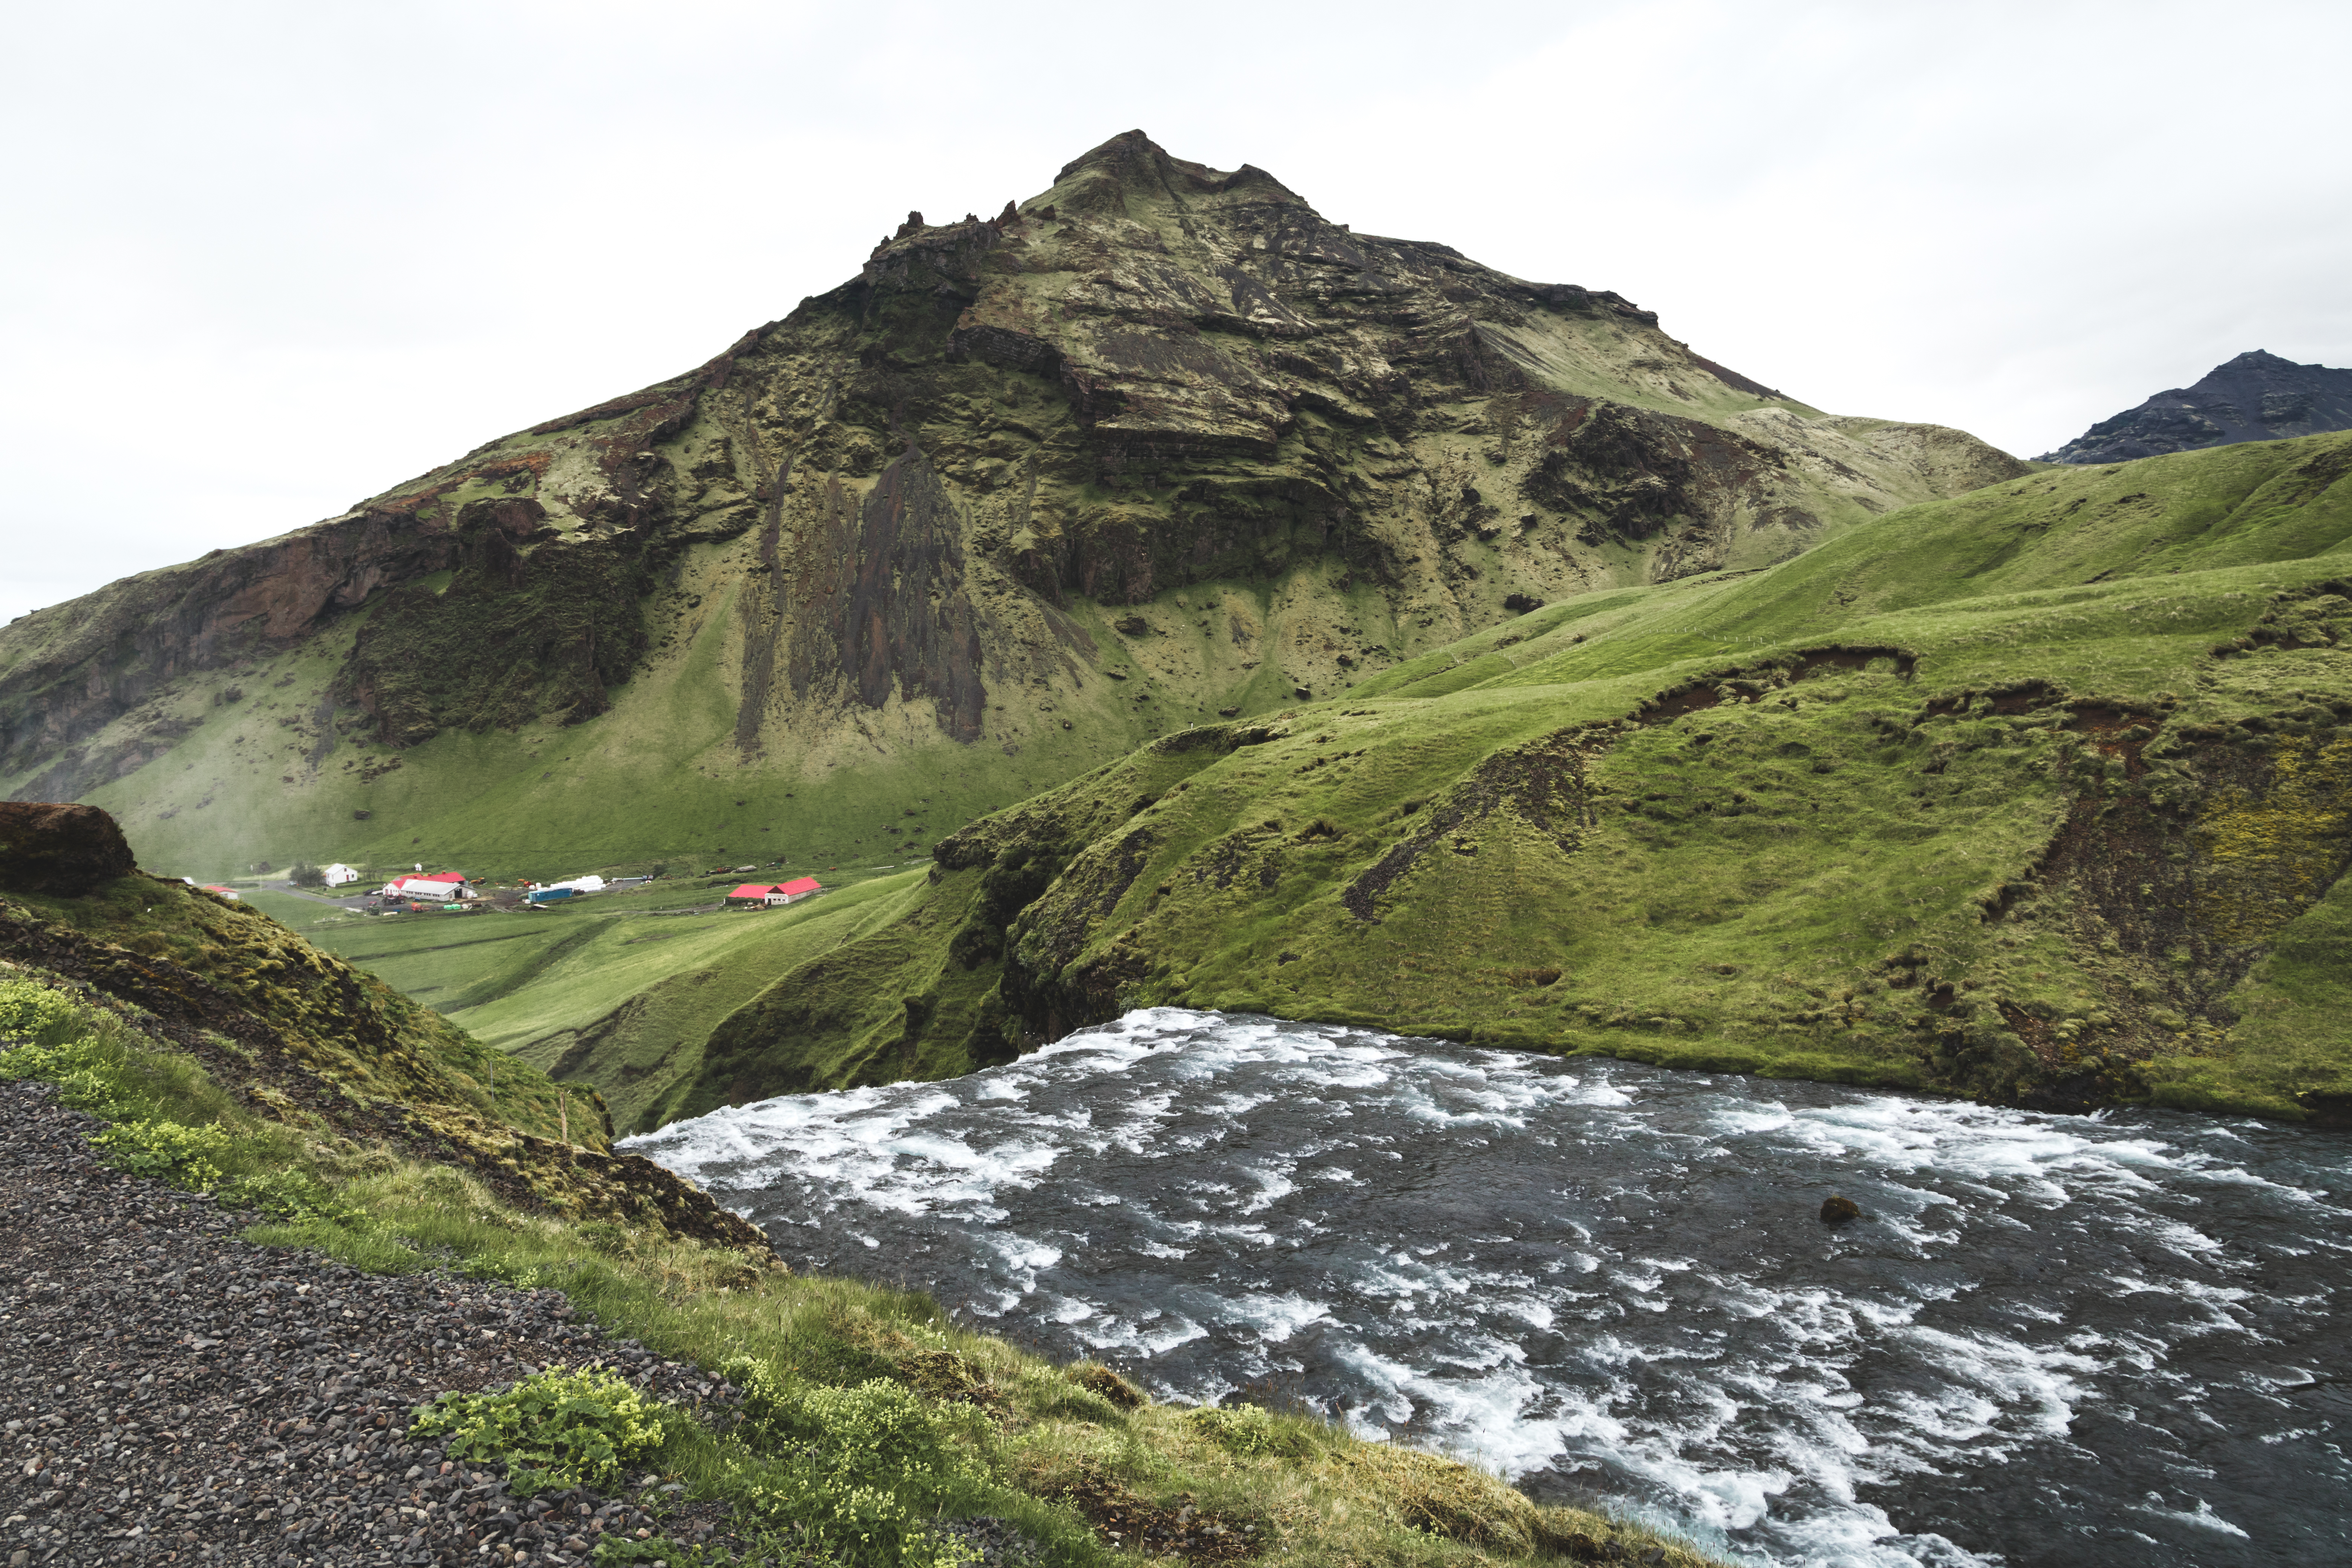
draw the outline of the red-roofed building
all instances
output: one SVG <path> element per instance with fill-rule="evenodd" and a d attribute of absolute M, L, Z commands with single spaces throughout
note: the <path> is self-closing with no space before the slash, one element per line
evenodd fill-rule
<path fill-rule="evenodd" d="M 383 889 L 388 896 L 445 900 L 456 898 L 462 893 L 467 880 L 463 873 L 451 872 L 408 876 L 396 879 Z"/>
<path fill-rule="evenodd" d="M 822 891 L 821 886 L 814 878 L 803 878 L 782 884 L 743 884 L 726 895 L 726 904 L 732 908 L 781 907 Z"/>

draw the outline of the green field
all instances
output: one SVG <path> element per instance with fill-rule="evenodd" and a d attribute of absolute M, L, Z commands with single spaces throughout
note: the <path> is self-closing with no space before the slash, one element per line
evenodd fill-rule
<path fill-rule="evenodd" d="M 680 890 L 660 887 L 532 910 L 383 916 L 350 915 L 284 892 L 246 892 L 244 898 L 326 950 L 376 974 L 490 1046 L 522 1058 L 563 1080 L 595 1082 L 623 1131 L 636 1130 L 645 1111 L 675 1084 L 699 1072 L 703 1042 L 716 1025 L 776 978 L 817 953 L 855 939 L 894 919 L 923 872 L 911 869 L 866 876 L 800 904 L 773 910 L 689 911 L 716 900 L 725 888 Z"/>

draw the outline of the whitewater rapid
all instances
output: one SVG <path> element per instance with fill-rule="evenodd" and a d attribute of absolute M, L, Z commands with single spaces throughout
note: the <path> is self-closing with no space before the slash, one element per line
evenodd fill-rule
<path fill-rule="evenodd" d="M 925 1289 L 972 1323 L 1058 1356 L 1097 1355 L 1169 1399 L 1260 1398 L 1311 1405 L 1367 1436 L 1410 1439 L 1497 1468 L 1538 1498 L 1595 1503 L 1684 1529 L 1714 1549 L 1761 1563 L 1848 1565 L 2350 1563 L 2347 1299 L 2352 1270 L 2352 1135 L 2172 1113 L 2061 1118 L 1859 1089 L 1549 1058 L 1258 1018 L 1153 1008 L 960 1080 L 781 1098 L 714 1113 L 629 1142 L 764 1226 L 792 1264 Z M 1832 1230 L 1817 1215 L 1832 1192 L 1857 1201 L 1867 1219 Z"/>

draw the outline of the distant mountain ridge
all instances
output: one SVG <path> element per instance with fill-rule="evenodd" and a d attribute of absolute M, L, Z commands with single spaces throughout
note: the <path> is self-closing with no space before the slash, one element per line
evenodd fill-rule
<path fill-rule="evenodd" d="M 2352 370 L 2298 363 L 2260 350 L 2243 353 L 2214 368 L 2193 385 L 2158 393 L 2138 405 L 2092 426 L 2084 435 L 2037 460 L 2075 464 L 2108 463 L 2241 442 L 2286 438 L 2352 428 Z"/>

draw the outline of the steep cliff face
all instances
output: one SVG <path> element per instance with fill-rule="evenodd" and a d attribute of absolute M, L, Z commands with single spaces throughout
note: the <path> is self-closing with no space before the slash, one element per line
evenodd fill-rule
<path fill-rule="evenodd" d="M 0 776 L 10 779 L 16 799 L 66 798 L 139 766 L 167 750 L 194 724 L 146 704 L 190 673 L 226 668 L 251 651 L 295 645 L 384 587 L 412 582 L 447 565 L 454 540 L 436 517 L 420 521 L 411 509 L 389 506 L 360 510 L 307 529 L 234 551 L 215 551 L 195 563 L 139 574 L 78 600 L 33 613 L 0 630 Z M 79 746 L 121 719 L 143 718 L 110 734 L 100 756 L 89 756 Z"/>
<path fill-rule="evenodd" d="M 2287 438 L 2352 427 L 2352 370 L 2297 363 L 2263 351 L 2250 351 L 2221 364 L 2189 387 L 2159 392 L 2137 406 L 2094 425 L 2084 435 L 2037 460 L 2074 463 L 2107 463 L 2237 442 Z"/>
<path fill-rule="evenodd" d="M 1075 161 L 1035 199 L 942 226 L 911 216 L 853 279 L 680 378 L 521 431 L 305 531 L 117 584 L 0 630 L 0 788 L 58 799 L 102 789 L 146 843 L 192 853 L 264 835 L 308 837 L 276 854 L 352 855 L 482 822 L 487 790 L 516 823 L 615 768 L 639 772 L 586 813 L 687 791 L 701 838 L 726 828 L 720 795 L 759 811 L 797 794 L 793 845 L 821 854 L 879 832 L 874 769 L 898 760 L 966 781 L 965 804 L 997 805 L 1189 720 L 1296 700 L 1565 594 L 1765 564 L 1893 507 L 2012 477 L 2018 464 L 1958 431 L 1824 416 L 1693 353 L 1617 294 L 1509 279 L 1439 245 L 1353 235 L 1259 170 L 1210 171 L 1129 132 Z M 534 771 L 548 724 L 587 726 L 569 780 Z M 440 771 L 413 796 L 371 788 L 399 764 Z M 215 803 L 236 807 L 234 837 L 194 816 Z M 268 678 L 270 733 L 240 682 Z M 386 821 L 322 841 L 357 811 Z"/>
<path fill-rule="evenodd" d="M 889 919 L 823 942 L 709 1031 L 699 1064 L 639 1124 L 786 1092 L 969 1071 L 1134 1007 L 1172 1005 L 1347 1023 L 1553 1052 L 1597 1052 L 1702 1068 L 1924 1088 L 2060 1110 L 2131 1100 L 2341 1121 L 2352 1100 L 2352 433 L 2034 475 L 1870 523 L 1765 574 L 1580 595 L 1393 668 L 1336 700 L 1182 731 L 944 838 L 926 871 L 905 873 Z"/>

